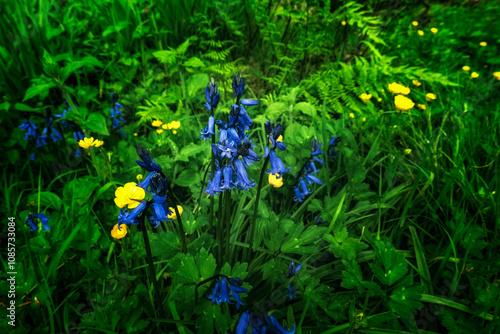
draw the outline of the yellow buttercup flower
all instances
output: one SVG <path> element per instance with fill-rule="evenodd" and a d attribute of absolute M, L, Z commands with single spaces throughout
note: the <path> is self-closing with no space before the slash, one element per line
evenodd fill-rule
<path fill-rule="evenodd" d="M 347 24 L 346 21 L 342 21 L 341 24 L 344 26 Z"/>
<path fill-rule="evenodd" d="M 94 138 L 92 137 L 89 138 L 85 137 L 84 139 L 79 141 L 78 144 L 81 147 L 85 149 L 89 149 L 90 146 L 94 146 L 95 144 Z"/>
<path fill-rule="evenodd" d="M 137 186 L 136 182 L 129 182 L 122 187 L 118 187 L 115 192 L 115 197 L 114 201 L 117 206 L 121 208 L 125 207 L 127 204 L 129 209 L 133 209 L 139 205 L 139 202 L 135 200 L 140 200 L 144 199 L 145 195 L 145 190 L 142 188 Z"/>
<path fill-rule="evenodd" d="M 164 123 L 160 120 L 155 120 L 152 122 L 152 126 L 155 127 L 159 127 Z"/>
<path fill-rule="evenodd" d="M 155 131 L 159 134 L 163 133 L 163 129 L 158 129 Z"/>
<path fill-rule="evenodd" d="M 412 25 L 416 27 L 416 25 L 417 27 L 419 23 L 417 21 L 413 21 L 412 24 Z"/>
<path fill-rule="evenodd" d="M 420 82 L 417 80 L 413 80 L 412 83 L 416 86 L 421 86 L 421 82 Z"/>
<path fill-rule="evenodd" d="M 173 121 L 169 123 L 168 126 L 169 129 L 176 129 L 180 128 L 181 124 L 180 121 Z"/>
<path fill-rule="evenodd" d="M 94 142 L 95 146 L 95 147 L 99 147 L 103 145 L 104 143 L 104 141 L 97 140 Z"/>
<path fill-rule="evenodd" d="M 168 215 L 168 218 L 171 219 L 177 219 L 177 216 L 173 207 L 169 207 L 169 209 L 172 213 Z M 178 210 L 180 215 L 182 216 L 183 212 L 183 208 L 179 205 L 177 205 L 177 210 Z"/>
<path fill-rule="evenodd" d="M 111 232 L 111 236 L 116 239 L 120 239 L 124 237 L 127 233 L 127 228 L 126 224 L 121 224 L 120 228 L 118 228 L 118 224 L 115 224 Z"/>
<path fill-rule="evenodd" d="M 393 93 L 396 94 L 408 95 L 410 93 L 410 89 L 409 88 L 402 85 L 394 82 L 394 83 L 388 85 L 389 90 Z"/>
<path fill-rule="evenodd" d="M 500 80 L 500 72 L 494 72 L 493 75 L 497 80 Z"/>
<path fill-rule="evenodd" d="M 464 66 L 462 67 L 463 71 L 467 71 L 466 72 L 470 70 L 470 67 L 468 66 Z"/>
<path fill-rule="evenodd" d="M 380 102 L 382 101 L 382 98 L 378 98 L 377 101 Z"/>
<path fill-rule="evenodd" d="M 431 32 L 435 34 L 439 31 L 438 30 L 437 28 L 431 28 Z"/>
<path fill-rule="evenodd" d="M 415 103 L 408 98 L 402 95 L 397 95 L 395 98 L 395 105 L 398 110 L 403 111 L 407 111 L 413 108 L 415 104 Z"/>
<path fill-rule="evenodd" d="M 349 118 L 354 119 L 355 117 L 354 113 L 350 113 L 349 116 Z"/>
<path fill-rule="evenodd" d="M 421 36 L 425 35 L 423 34 L 425 33 L 421 30 L 418 30 L 418 34 Z"/>
<path fill-rule="evenodd" d="M 173 134 L 176 135 L 177 133 L 177 131 L 175 130 L 173 130 Z"/>
<path fill-rule="evenodd" d="M 164 124 L 160 127 L 163 127 L 161 128 L 167 130 L 168 128 L 168 124 Z"/>
<path fill-rule="evenodd" d="M 369 101 L 372 97 L 372 96 L 373 95 L 364 93 L 360 95 L 360 98 L 365 102 Z"/>
<path fill-rule="evenodd" d="M 426 110 L 426 105 L 422 104 L 419 104 L 417 105 L 420 109 L 425 110 Z"/>
<path fill-rule="evenodd" d="M 143 179 L 143 175 L 142 174 L 138 174 L 136 177 L 136 178 L 139 182 Z"/>
<path fill-rule="evenodd" d="M 475 78 L 479 77 L 479 74 L 476 72 L 472 72 L 471 74 L 471 78 Z"/>
<path fill-rule="evenodd" d="M 280 178 L 280 174 L 269 174 L 268 181 L 269 179 L 269 184 L 276 188 L 283 186 L 283 179 L 282 175 Z"/>
<path fill-rule="evenodd" d="M 487 42 L 482 41 L 482 42 L 479 43 L 479 45 L 483 47 L 487 46 Z"/>
<path fill-rule="evenodd" d="M 408 148 L 409 149 L 405 149 L 404 152 L 405 155 L 409 155 L 412 151 L 412 150 Z"/>
<path fill-rule="evenodd" d="M 434 100 L 438 97 L 435 94 L 431 93 L 427 93 L 426 96 L 426 100 L 429 101 Z"/>

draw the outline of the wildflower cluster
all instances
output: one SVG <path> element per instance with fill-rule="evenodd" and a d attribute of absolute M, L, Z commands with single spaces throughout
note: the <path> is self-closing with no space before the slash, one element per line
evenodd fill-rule
<path fill-rule="evenodd" d="M 141 160 L 136 161 L 140 167 L 150 172 L 139 184 L 132 182 L 127 183 L 122 187 L 117 188 L 115 192 L 115 204 L 121 209 L 118 216 L 118 223 L 112 231 L 112 236 L 120 238 L 125 235 L 127 230 L 121 231 L 121 224 L 128 225 L 130 224 L 139 225 L 139 215 L 145 211 L 150 206 L 153 208 L 152 215 L 148 217 L 150 222 L 156 227 L 163 221 L 170 221 L 177 217 L 173 215 L 173 210 L 168 206 L 166 193 L 168 188 L 168 182 L 163 174 L 160 166 L 154 162 L 154 160 L 146 149 L 139 145 L 137 145 L 137 152 Z M 152 195 L 152 199 L 148 201 L 144 199 L 147 193 Z M 129 212 L 125 207 L 131 210 Z"/>
<path fill-rule="evenodd" d="M 213 305 L 214 303 L 220 304 L 226 302 L 232 304 L 231 300 L 236 300 L 236 308 L 239 310 L 240 305 L 244 305 L 241 300 L 239 294 L 241 293 L 245 293 L 249 290 L 240 286 L 242 285 L 242 280 L 237 277 L 229 278 L 224 276 L 221 280 L 217 280 L 215 286 L 212 290 L 212 293 L 207 295 L 207 298 L 211 300 Z"/>
<path fill-rule="evenodd" d="M 34 214 L 29 214 L 26 218 L 25 222 L 29 225 L 32 231 L 34 231 L 38 229 L 38 225 L 34 223 L 34 219 L 39 219 L 43 226 L 45 230 L 46 231 L 50 230 L 50 226 L 48 224 L 50 217 L 46 217 L 43 213 L 38 213 Z"/>
<path fill-rule="evenodd" d="M 32 139 L 36 141 L 36 147 L 47 146 L 47 139 L 50 138 L 52 142 L 56 142 L 63 139 L 62 135 L 53 127 L 53 117 L 51 116 L 51 112 L 49 108 L 46 108 L 45 127 L 41 133 L 38 128 L 30 119 L 30 117 L 26 112 L 25 117 L 25 121 L 18 127 L 25 132 L 24 140 L 28 140 Z M 30 159 L 33 160 L 35 159 L 35 153 L 32 153 Z"/>
<path fill-rule="evenodd" d="M 246 131 L 252 126 L 253 122 L 246 111 L 245 106 L 250 106 L 258 104 L 257 101 L 241 98 L 244 91 L 245 79 L 238 74 L 233 77 L 232 89 L 236 99 L 236 103 L 231 106 L 229 117 L 227 122 L 220 120 L 215 120 L 214 116 L 209 117 L 208 126 L 201 130 L 201 138 L 205 140 L 212 138 L 215 134 L 215 123 L 219 129 L 219 141 L 211 146 L 214 154 L 214 173 L 209 180 L 205 192 L 212 196 L 217 195 L 227 190 L 236 189 L 247 190 L 255 185 L 255 181 L 249 179 L 246 170 L 250 166 L 256 161 L 260 161 L 257 155 L 253 150 L 254 146 L 251 142 Z M 206 89 L 205 93 L 206 101 L 205 106 L 208 110 L 213 112 L 219 102 L 219 94 L 217 90 L 217 85 L 213 77 Z"/>
<path fill-rule="evenodd" d="M 164 123 L 160 120 L 155 120 L 152 122 L 152 126 L 157 128 L 159 128 L 155 131 L 159 134 L 163 133 L 164 130 L 173 130 L 173 135 L 177 134 L 177 129 L 179 129 L 181 125 L 182 124 L 178 121 L 171 121 L 173 122 L 162 124 Z"/>

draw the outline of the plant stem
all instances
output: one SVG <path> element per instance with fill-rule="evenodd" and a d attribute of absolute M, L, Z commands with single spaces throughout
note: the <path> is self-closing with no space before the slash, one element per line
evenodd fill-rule
<path fill-rule="evenodd" d="M 154 267 L 151 250 L 148 236 L 147 232 L 147 228 L 145 224 L 145 212 L 141 216 L 141 227 L 143 234 L 144 242 L 146 250 L 147 260 L 149 266 L 150 278 L 153 282 L 156 297 L 161 318 L 166 319 L 163 307 L 162 307 L 160 290 L 158 282 L 156 278 L 155 268 Z"/>
<path fill-rule="evenodd" d="M 224 214 L 223 209 L 223 205 L 225 193 L 223 192 L 219 197 L 219 204 L 217 228 L 216 234 L 217 244 L 217 267 L 219 270 L 222 266 L 222 250 L 223 230 L 222 223 Z"/>
<path fill-rule="evenodd" d="M 225 197 L 226 215 L 225 213 L 226 229 L 226 248 L 225 252 L 227 257 L 229 258 L 230 254 L 230 249 L 231 219 L 231 190 L 227 190 Z"/>
<path fill-rule="evenodd" d="M 170 201 L 172 204 L 177 217 L 179 232 L 181 236 L 182 249 L 184 253 L 188 252 L 186 236 L 184 231 L 180 213 L 179 213 L 176 202 L 175 202 L 172 190 L 170 186 L 170 183 L 167 183 L 168 187 L 168 191 L 170 196 Z"/>
<path fill-rule="evenodd" d="M 253 242 L 255 231 L 256 222 L 258 209 L 260 198 L 260 196 L 264 174 L 265 170 L 270 158 L 270 154 L 269 153 L 265 160 L 261 170 L 258 187 L 257 189 L 256 202 L 254 207 L 254 211 L 253 215 L 252 224 L 250 227 L 250 232 L 248 240 L 249 240 L 249 247 L 247 255 L 251 256 L 253 249 Z"/>

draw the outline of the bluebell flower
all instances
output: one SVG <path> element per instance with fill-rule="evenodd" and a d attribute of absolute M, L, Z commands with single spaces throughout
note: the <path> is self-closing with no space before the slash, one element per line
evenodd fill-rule
<path fill-rule="evenodd" d="M 150 173 L 149 173 L 144 180 L 141 181 L 137 186 L 142 188 L 147 192 L 149 192 L 148 187 L 150 186 L 151 178 L 158 172 L 154 171 Z"/>
<path fill-rule="evenodd" d="M 149 153 L 148 150 L 143 147 L 139 145 L 137 145 L 137 153 L 141 159 L 143 161 L 137 160 L 136 159 L 137 164 L 142 168 L 146 170 L 151 172 L 154 171 L 160 172 L 162 170 L 160 166 L 154 162 L 154 160 Z"/>
<path fill-rule="evenodd" d="M 238 146 L 237 150 L 237 154 L 242 157 L 243 161 L 244 164 L 246 168 L 253 165 L 253 163 L 260 160 L 257 154 L 251 149 L 255 147 L 255 146 L 250 144 L 252 143 L 250 142 L 241 142 Z"/>
<path fill-rule="evenodd" d="M 293 328 L 289 330 L 284 329 L 282 325 L 272 316 L 264 315 L 263 321 L 257 317 L 252 317 L 252 334 L 295 334 L 295 325 L 293 325 Z"/>
<path fill-rule="evenodd" d="M 297 298 L 297 294 L 296 290 L 292 289 L 290 283 L 287 288 L 288 292 L 287 296 L 288 295 L 290 299 L 291 300 Z"/>
<path fill-rule="evenodd" d="M 313 141 L 311 143 L 311 152 L 312 150 L 311 156 L 313 160 L 318 162 L 321 164 L 325 163 L 324 162 L 324 160 L 319 158 L 317 156 L 325 153 L 321 150 L 322 143 L 320 143 L 316 140 L 318 139 L 313 139 Z"/>
<path fill-rule="evenodd" d="M 32 231 L 34 231 L 38 229 L 37 225 L 34 223 L 33 219 L 34 219 L 38 218 L 42 224 L 44 228 L 45 232 L 46 231 L 50 230 L 50 226 L 48 224 L 50 217 L 46 217 L 43 213 L 37 213 L 35 214 L 29 214 L 26 218 L 25 222 L 29 225 Z"/>
<path fill-rule="evenodd" d="M 53 126 L 53 117 L 51 117 L 51 112 L 50 108 L 46 108 L 46 114 L 45 121 L 46 125 L 43 131 L 43 133 L 47 138 L 49 135 L 53 142 L 55 142 L 63 139 L 61 135 Z"/>
<path fill-rule="evenodd" d="M 239 320 L 235 330 L 235 334 L 247 334 L 250 323 L 251 315 L 249 310 L 246 310 L 246 311 L 242 313 Z"/>
<path fill-rule="evenodd" d="M 77 142 L 84 139 L 85 138 L 84 134 L 80 131 L 74 131 L 73 134 L 75 141 L 77 141 Z"/>
<path fill-rule="evenodd" d="M 133 209 L 133 210 L 129 212 L 124 208 L 120 209 L 120 211 L 118 217 L 118 228 L 120 228 L 120 225 L 123 224 L 129 225 L 132 224 L 137 225 L 139 224 L 139 220 L 138 216 L 143 212 L 147 205 L 145 201 L 141 201 L 138 206 Z"/>
<path fill-rule="evenodd" d="M 229 279 L 229 283 L 225 276 L 219 281 L 218 279 L 215 286 L 212 290 L 212 293 L 207 295 L 207 298 L 211 300 L 213 305 L 214 303 L 220 304 L 226 302 L 232 304 L 231 300 L 233 299 L 236 300 L 236 306 L 239 311 L 239 305 L 244 305 L 241 301 L 239 293 L 244 293 L 248 291 L 246 288 L 241 288 L 242 281 L 237 277 Z"/>
<path fill-rule="evenodd" d="M 224 142 L 219 142 L 218 147 L 220 151 L 220 159 L 227 158 L 232 162 L 233 158 L 238 156 L 238 151 L 235 146 L 234 142 L 232 141 L 225 140 Z"/>
<path fill-rule="evenodd" d="M 35 153 L 32 153 L 30 157 L 30 160 L 34 161 L 36 157 Z"/>
<path fill-rule="evenodd" d="M 218 92 L 217 85 L 215 82 L 214 78 L 212 77 L 209 84 L 208 84 L 206 88 L 205 95 L 207 101 L 205 105 L 206 108 L 210 111 L 212 111 L 212 109 L 216 108 L 219 102 L 220 96 Z"/>
<path fill-rule="evenodd" d="M 306 196 L 312 193 L 307 187 L 305 180 L 302 179 L 300 182 L 300 189 L 299 187 L 295 187 L 294 189 L 295 195 L 294 200 L 296 201 L 303 202 Z"/>
<path fill-rule="evenodd" d="M 246 190 L 255 186 L 255 181 L 253 180 L 250 181 L 247 174 L 245 167 L 243 163 L 240 159 L 235 159 L 233 163 L 236 170 L 236 173 L 237 179 L 236 183 L 241 189 Z"/>
<path fill-rule="evenodd" d="M 123 137 L 126 137 L 126 134 L 122 132 L 123 130 L 121 123 L 125 124 L 126 123 L 125 119 L 121 116 L 123 112 L 119 109 L 124 107 L 124 106 L 118 102 L 118 94 L 110 93 L 113 105 L 111 109 L 110 110 L 110 117 L 112 121 L 112 124 L 113 128 L 118 129 Z"/>
<path fill-rule="evenodd" d="M 292 170 L 292 167 L 286 168 L 281 160 L 277 155 L 275 150 L 270 150 L 266 146 L 264 158 L 265 156 L 266 158 L 268 153 L 269 154 L 271 166 L 271 170 L 267 170 L 268 175 L 269 174 L 279 174 L 281 175 L 288 172 Z"/>
<path fill-rule="evenodd" d="M 153 217 L 152 221 L 154 222 L 156 228 L 161 221 L 173 220 L 167 217 L 173 213 L 169 208 L 166 197 L 166 193 L 168 188 L 168 183 L 167 179 L 163 177 L 160 173 L 154 173 L 150 180 L 151 192 L 153 196 Z"/>
<path fill-rule="evenodd" d="M 237 101 L 239 101 L 243 94 L 245 86 L 245 80 L 241 75 L 240 73 L 236 73 L 233 77 L 232 86 L 233 92 L 237 99 Z"/>
<path fill-rule="evenodd" d="M 338 155 L 334 148 L 338 143 L 340 141 L 340 137 L 338 137 L 332 136 L 332 138 L 329 144 L 328 152 L 328 156 L 332 158 L 336 158 Z"/>
<path fill-rule="evenodd" d="M 213 116 L 210 116 L 208 126 L 203 130 L 201 130 L 201 134 L 200 138 L 204 139 L 205 140 L 210 139 L 214 134 L 215 136 L 215 120 Z"/>
<path fill-rule="evenodd" d="M 36 139 L 36 145 L 37 147 L 46 146 L 47 144 L 46 140 L 46 136 L 44 135 L 38 135 L 38 137 Z"/>
<path fill-rule="evenodd" d="M 25 131 L 25 135 L 24 140 L 29 140 L 31 136 L 34 140 L 35 139 L 38 137 L 37 132 L 37 128 L 35 124 L 28 118 L 26 118 L 26 120 L 18 127 L 22 130 Z"/>
<path fill-rule="evenodd" d="M 222 174 L 219 167 L 217 165 L 215 169 L 215 174 L 212 180 L 209 179 L 208 182 L 207 188 L 204 192 L 210 195 L 211 196 L 218 195 L 221 191 L 220 185 L 222 176 Z"/>
<path fill-rule="evenodd" d="M 233 181 L 233 168 L 229 165 L 225 165 L 222 170 L 222 174 L 223 178 L 222 185 L 220 188 L 221 191 L 231 190 L 236 188 L 235 184 Z"/>
<path fill-rule="evenodd" d="M 293 277 L 299 270 L 300 269 L 302 264 L 295 265 L 295 262 L 293 261 L 292 260 L 289 264 L 289 277 Z"/>
<path fill-rule="evenodd" d="M 80 153 L 79 149 L 76 149 L 75 157 L 76 156 L 77 157 L 81 157 L 81 153 Z"/>

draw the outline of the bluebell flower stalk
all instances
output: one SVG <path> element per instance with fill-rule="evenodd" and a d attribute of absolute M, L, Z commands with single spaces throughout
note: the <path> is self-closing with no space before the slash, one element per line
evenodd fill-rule
<path fill-rule="evenodd" d="M 298 179 L 298 185 L 294 189 L 294 200 L 299 202 L 303 202 L 306 196 L 312 193 L 312 191 L 308 189 L 307 185 L 314 183 L 321 185 L 323 185 L 322 181 L 314 175 L 320 170 L 316 167 L 316 163 L 323 164 L 324 160 L 319 158 L 319 155 L 324 154 L 321 150 L 321 144 L 315 138 L 311 143 L 311 155 L 299 172 L 296 176 Z"/>
<path fill-rule="evenodd" d="M 122 104 L 118 102 L 118 94 L 114 93 L 111 93 L 112 104 L 112 108 L 110 110 L 110 116 L 112 123 L 113 128 L 119 130 L 121 135 L 126 138 L 126 133 L 123 133 L 123 129 L 121 124 L 125 124 L 126 122 L 122 115 L 123 114 L 120 108 L 125 108 Z"/>
<path fill-rule="evenodd" d="M 207 298 L 211 300 L 213 304 L 219 304 L 227 302 L 228 304 L 232 304 L 231 300 L 234 299 L 236 302 L 236 307 L 238 311 L 240 306 L 240 305 L 244 305 L 240 298 L 239 293 L 245 293 L 249 290 L 241 287 L 241 279 L 236 277 L 229 279 L 226 277 L 222 277 L 221 280 L 216 282 L 215 286 L 212 290 L 212 293 L 207 295 Z"/>

